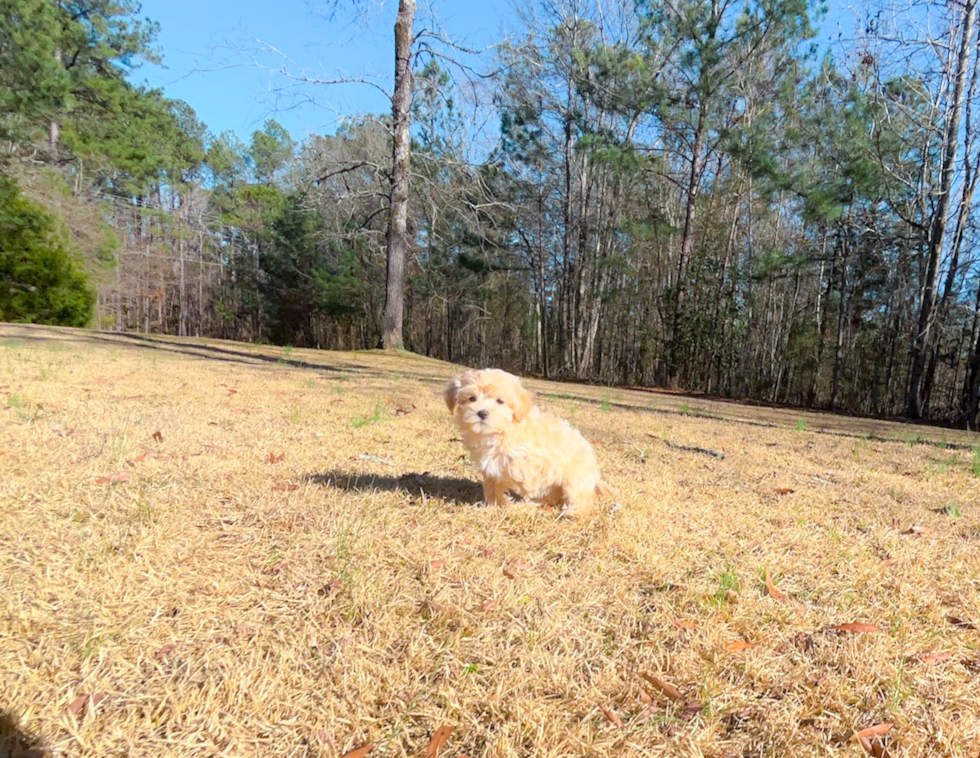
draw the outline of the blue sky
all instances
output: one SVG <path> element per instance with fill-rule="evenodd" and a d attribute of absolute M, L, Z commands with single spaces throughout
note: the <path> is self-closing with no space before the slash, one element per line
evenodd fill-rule
<path fill-rule="evenodd" d="M 169 97 L 187 101 L 213 133 L 233 129 L 244 139 L 268 118 L 275 118 L 300 139 L 312 133 L 332 133 L 338 116 L 390 110 L 383 94 L 369 84 L 299 87 L 273 71 L 286 65 L 291 71 L 321 78 L 361 77 L 389 89 L 393 64 L 393 30 L 398 0 L 361 0 L 362 13 L 358 16 L 338 14 L 332 21 L 311 2 L 252 0 L 143 0 L 142 15 L 160 23 L 159 46 L 162 50 L 165 68 L 145 64 L 132 75 L 131 80 L 162 88 Z M 515 16 L 508 0 L 437 0 L 431 4 L 420 0 L 416 29 L 439 27 L 448 37 L 471 48 L 482 48 L 500 40 Z M 340 1 L 338 5 L 350 7 L 355 3 Z M 486 53 L 488 67 L 493 53 Z"/>
<path fill-rule="evenodd" d="M 159 46 L 162 50 L 165 68 L 145 64 L 130 78 L 163 89 L 169 97 L 187 101 L 214 134 L 232 129 L 244 140 L 268 118 L 275 118 L 297 138 L 334 132 L 338 116 L 386 112 L 391 108 L 383 94 L 369 84 L 298 87 L 276 71 L 285 66 L 291 71 L 321 78 L 361 77 L 389 90 L 393 63 L 393 28 L 398 0 L 336 0 L 337 6 L 363 8 L 359 16 L 339 14 L 332 19 L 317 10 L 329 0 L 288 0 L 278 3 L 267 0 L 143 0 L 142 15 L 160 23 Z M 436 28 L 460 45 L 480 49 L 499 42 L 518 25 L 512 0 L 419 0 L 416 31 Z M 838 0 L 829 0 L 832 14 L 823 23 L 823 42 L 836 38 L 846 13 Z M 478 66 L 487 70 L 492 64 L 492 50 Z"/>

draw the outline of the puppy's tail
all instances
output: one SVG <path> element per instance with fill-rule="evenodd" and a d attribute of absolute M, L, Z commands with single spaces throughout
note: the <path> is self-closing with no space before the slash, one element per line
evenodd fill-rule
<path fill-rule="evenodd" d="M 615 487 L 607 482 L 600 480 L 595 487 L 596 494 L 600 497 L 617 497 L 619 494 L 619 490 Z"/>

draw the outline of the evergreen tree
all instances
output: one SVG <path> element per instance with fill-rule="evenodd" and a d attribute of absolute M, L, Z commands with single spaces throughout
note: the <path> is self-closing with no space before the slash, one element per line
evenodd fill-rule
<path fill-rule="evenodd" d="M 91 318 L 95 295 L 84 275 L 66 248 L 63 239 L 51 217 L 21 195 L 15 181 L 0 173 L 0 321 L 35 323 L 71 326 L 86 326 Z"/>

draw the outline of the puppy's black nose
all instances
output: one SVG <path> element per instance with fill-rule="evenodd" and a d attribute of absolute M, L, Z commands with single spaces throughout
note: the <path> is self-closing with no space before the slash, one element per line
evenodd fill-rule
<path fill-rule="evenodd" d="M 489 414 L 490 413 L 486 410 L 482 410 L 478 411 L 477 416 L 482 420 L 488 419 L 487 418 Z"/>

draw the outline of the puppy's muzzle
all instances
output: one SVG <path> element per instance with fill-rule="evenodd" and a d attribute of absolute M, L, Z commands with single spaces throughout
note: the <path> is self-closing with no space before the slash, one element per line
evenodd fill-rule
<path fill-rule="evenodd" d="M 477 416 L 482 420 L 486 420 L 489 416 L 489 412 L 486 410 L 481 410 L 477 412 Z"/>

